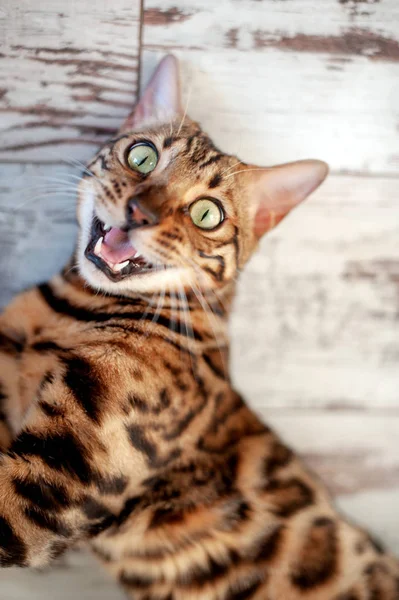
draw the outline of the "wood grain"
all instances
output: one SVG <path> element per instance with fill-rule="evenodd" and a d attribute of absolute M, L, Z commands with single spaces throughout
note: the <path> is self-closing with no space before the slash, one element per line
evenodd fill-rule
<path fill-rule="evenodd" d="M 284 411 L 263 407 L 259 412 L 266 421 L 273 426 L 290 446 L 295 448 L 306 461 L 309 467 L 320 476 L 335 496 L 343 496 L 373 491 L 390 490 L 399 494 L 399 450 L 397 442 L 399 430 L 399 414 L 391 414 L 389 420 L 386 414 L 376 411 L 361 413 L 348 409 L 344 413 L 307 409 L 300 410 L 288 409 Z"/>
<path fill-rule="evenodd" d="M 219 3 L 212 0 L 145 0 L 143 39 L 145 72 L 149 73 L 161 53 L 172 50 L 182 61 L 189 114 L 200 121 L 224 150 L 238 154 L 248 161 L 266 165 L 312 156 L 327 160 L 334 171 L 391 174 L 399 173 L 398 123 L 399 118 L 399 3 L 395 0 L 376 2 L 293 0 L 225 0 Z"/>
<path fill-rule="evenodd" d="M 0 587 L 2 600 L 70 600 L 74 598 L 78 600 L 126 600 L 126 596 L 94 558 L 86 552 L 74 552 L 69 553 L 66 558 L 63 558 L 50 568 L 43 571 L 13 568 L 0 570 Z"/>
<path fill-rule="evenodd" d="M 80 171 L 79 167 L 64 165 L 4 164 L 0 165 L 0 246 L 1 250 L 0 267 L 0 306 L 7 304 L 16 293 L 36 283 L 46 280 L 61 269 L 72 252 L 76 231 L 75 208 L 75 193 Z"/>
<path fill-rule="evenodd" d="M 366 178 L 343 176 L 331 176 L 315 195 L 294 212 L 262 242 L 260 250 L 243 273 L 232 326 L 233 344 L 232 368 L 236 382 L 253 400 L 256 406 L 325 408 L 329 410 L 364 409 L 369 408 L 399 410 L 399 224 L 397 200 L 398 180 L 387 178 Z"/>
<path fill-rule="evenodd" d="M 96 2 L 49 0 L 38 3 L 31 0 L 3 0 L 0 9 L 0 32 L 1 46 L 0 69 L 0 127 L 1 131 L 0 160 L 7 161 L 23 160 L 56 162 L 67 156 L 87 161 L 93 153 L 116 129 L 133 104 L 137 91 L 140 0 L 119 0 Z"/>

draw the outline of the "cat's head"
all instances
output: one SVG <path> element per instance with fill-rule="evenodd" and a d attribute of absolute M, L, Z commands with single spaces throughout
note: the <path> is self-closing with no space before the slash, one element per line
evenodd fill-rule
<path fill-rule="evenodd" d="M 320 185 L 327 173 L 327 164 L 316 160 L 302 161 L 270 168 L 261 168 L 243 163 L 235 157 L 219 151 L 198 124 L 182 114 L 177 60 L 168 55 L 159 65 L 136 108 L 122 127 L 119 135 L 104 146 L 91 163 L 79 186 L 78 217 L 80 227 L 78 249 L 79 269 L 85 280 L 96 289 L 117 294 L 188 289 L 192 286 L 217 290 L 232 281 L 254 250 L 260 237 L 280 222 L 285 215 Z"/>

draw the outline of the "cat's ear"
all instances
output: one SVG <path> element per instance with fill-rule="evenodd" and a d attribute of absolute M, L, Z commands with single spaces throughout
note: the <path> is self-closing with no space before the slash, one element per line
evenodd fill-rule
<path fill-rule="evenodd" d="M 251 196 L 251 216 L 253 220 L 253 230 L 257 239 L 273 228 L 295 207 L 309 196 L 324 180 L 328 172 L 328 165 L 322 161 L 314 160 L 302 160 L 269 168 L 257 170 L 247 169 L 250 177 L 249 191 Z"/>
<path fill-rule="evenodd" d="M 161 60 L 151 78 L 144 92 L 139 101 L 120 129 L 121 132 L 130 131 L 144 126 L 148 123 L 161 122 L 168 122 L 172 119 L 181 114 L 181 97 L 178 61 L 173 55 L 169 54 Z"/>

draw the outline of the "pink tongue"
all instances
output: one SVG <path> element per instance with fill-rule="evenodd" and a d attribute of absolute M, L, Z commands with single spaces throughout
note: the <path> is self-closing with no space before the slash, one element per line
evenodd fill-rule
<path fill-rule="evenodd" d="M 105 235 L 102 243 L 101 254 L 105 260 L 111 263 L 119 263 L 133 257 L 136 251 L 130 242 L 127 233 L 118 228 L 111 228 Z"/>

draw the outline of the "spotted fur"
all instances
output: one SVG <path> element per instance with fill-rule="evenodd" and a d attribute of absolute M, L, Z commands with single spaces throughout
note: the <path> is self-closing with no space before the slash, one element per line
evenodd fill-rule
<path fill-rule="evenodd" d="M 219 151 L 195 122 L 179 117 L 166 124 L 146 125 L 145 108 L 141 103 L 120 134 L 99 152 L 83 176 L 78 198 L 79 242 L 74 258 L 61 274 L 17 297 L 0 319 L 0 438 L 4 452 L 0 459 L 0 566 L 43 566 L 78 541 L 84 539 L 134 600 L 315 600 L 397 600 L 399 596 L 399 565 L 359 528 L 352 526 L 336 512 L 322 484 L 309 473 L 299 459 L 251 410 L 231 386 L 228 373 L 228 341 L 226 328 L 237 275 L 255 248 L 257 239 L 323 180 L 319 163 L 267 171 L 269 186 L 263 200 L 252 168 Z M 152 262 L 167 265 L 167 269 L 113 281 L 84 255 L 90 237 L 89 214 L 119 226 L 126 220 L 126 205 L 136 195 L 156 217 L 156 224 L 133 229 L 134 243 Z M 187 207 L 199 196 L 217 197 L 225 206 L 226 218 L 220 227 L 205 234 L 190 223 Z M 141 179 L 126 168 L 125 151 L 140 139 L 150 140 L 158 150 L 161 164 L 152 175 Z M 292 169 L 300 198 L 289 197 Z M 276 182 L 283 173 L 282 197 Z M 170 57 L 165 67 L 174 70 Z"/>

